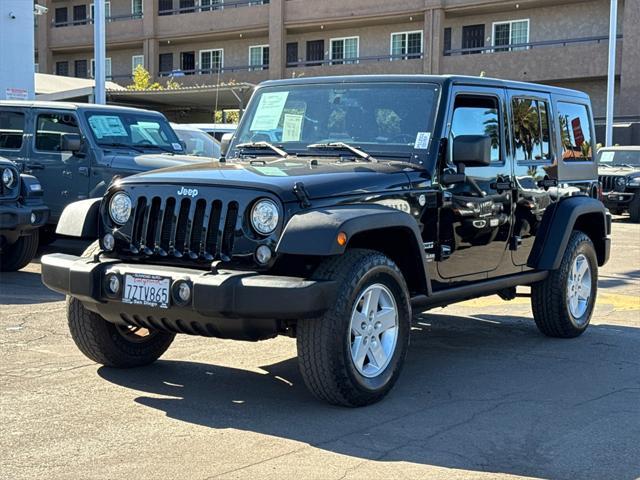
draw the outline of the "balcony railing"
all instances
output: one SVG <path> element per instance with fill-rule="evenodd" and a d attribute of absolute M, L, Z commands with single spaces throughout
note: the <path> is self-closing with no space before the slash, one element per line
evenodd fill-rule
<path fill-rule="evenodd" d="M 84 18 L 86 19 L 68 20 L 70 21 L 60 22 L 52 21 L 52 25 L 55 27 L 62 27 L 82 25 L 93 24 L 93 18 Z M 106 22 L 113 22 L 130 20 L 143 19 L 143 13 L 136 13 L 134 14 L 121 15 L 107 16 L 105 19 Z"/>
<path fill-rule="evenodd" d="M 451 49 L 447 49 L 442 52 L 444 56 L 462 55 L 484 53 L 491 53 L 509 51 L 529 50 L 535 48 L 554 46 L 565 46 L 573 44 L 590 43 L 599 43 L 610 40 L 608 35 L 606 36 L 596 36 L 570 39 L 541 41 L 513 44 L 508 45 L 475 47 L 473 48 Z M 623 35 L 618 35 L 616 39 L 621 39 Z"/>
<path fill-rule="evenodd" d="M 227 66 L 219 67 L 214 67 L 206 69 L 177 69 L 169 71 L 160 71 L 158 74 L 159 77 L 170 77 L 177 78 L 194 75 L 223 75 L 226 73 L 249 72 L 254 71 L 262 71 L 270 69 L 268 64 L 264 64 L 262 65 Z"/>
<path fill-rule="evenodd" d="M 358 63 L 399 61 L 402 60 L 421 59 L 424 57 L 424 53 L 410 53 L 408 54 L 397 54 L 373 56 L 363 56 L 340 59 L 327 59 L 311 60 L 292 62 L 287 62 L 287 67 L 306 67 L 330 65 L 359 64 Z"/>
<path fill-rule="evenodd" d="M 176 15 L 188 13 L 193 13 L 214 11 L 232 8 L 244 7 L 269 4 L 269 0 L 221 0 L 220 2 L 209 5 L 197 5 L 182 7 L 175 9 L 163 9 L 158 11 L 158 16 Z"/>

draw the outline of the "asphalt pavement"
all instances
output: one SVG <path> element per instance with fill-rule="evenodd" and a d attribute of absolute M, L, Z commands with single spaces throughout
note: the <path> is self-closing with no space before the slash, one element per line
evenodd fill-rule
<path fill-rule="evenodd" d="M 533 477 L 551 479 L 635 479 L 640 477 L 640 226 L 618 216 L 614 221 L 612 259 L 600 272 L 598 304 L 588 332 L 574 340 L 549 339 L 539 334 L 533 322 L 528 298 L 520 297 L 509 303 L 492 296 L 417 315 L 407 361 L 399 383 L 385 400 L 368 408 L 352 409 L 329 406 L 315 400 L 305 388 L 297 369 L 294 339 L 284 338 L 252 343 L 179 336 L 163 358 L 151 366 L 132 370 L 115 370 L 99 366 L 86 359 L 74 345 L 67 331 L 64 298 L 41 285 L 37 259 L 23 271 L 0 276 L 0 479 L 214 479 L 378 479 L 452 479 Z M 60 241 L 46 249 L 79 253 L 84 246 L 78 242 Z"/>

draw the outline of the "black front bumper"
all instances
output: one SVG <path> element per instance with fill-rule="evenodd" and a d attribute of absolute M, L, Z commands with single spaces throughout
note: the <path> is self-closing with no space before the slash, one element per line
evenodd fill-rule
<path fill-rule="evenodd" d="M 635 196 L 636 192 L 618 192 L 613 191 L 607 192 L 602 194 L 602 200 L 605 206 L 610 209 L 628 208 L 629 205 Z"/>
<path fill-rule="evenodd" d="M 87 307 L 112 323 L 137 325 L 149 328 L 205 336 L 251 340 L 269 338 L 284 332 L 284 327 L 293 320 L 317 317 L 335 302 L 336 286 L 333 281 L 315 281 L 294 277 L 260 275 L 255 272 L 221 271 L 214 273 L 201 270 L 142 264 L 124 263 L 109 259 L 96 260 L 63 254 L 50 254 L 42 257 L 42 282 L 51 289 L 78 299 Z M 189 305 L 181 306 L 172 300 L 168 308 L 152 307 L 122 303 L 119 295 L 110 297 L 105 290 L 104 279 L 109 273 L 117 273 L 122 280 L 126 274 L 137 274 L 156 275 L 171 278 L 171 282 L 182 279 L 191 282 L 193 295 Z"/>
<path fill-rule="evenodd" d="M 0 204 L 0 235 L 8 237 L 17 237 L 46 224 L 49 216 L 49 210 L 46 206 L 40 205 L 25 205 L 18 203 Z M 30 221 L 32 214 L 35 214 L 35 222 Z"/>

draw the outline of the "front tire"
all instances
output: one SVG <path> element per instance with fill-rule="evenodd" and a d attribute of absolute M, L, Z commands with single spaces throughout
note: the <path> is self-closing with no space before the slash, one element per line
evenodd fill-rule
<path fill-rule="evenodd" d="M 320 318 L 300 320 L 297 327 L 297 346 L 300 371 L 308 388 L 317 398 L 333 404 L 353 407 L 371 404 L 380 400 L 388 393 L 398 379 L 408 347 L 410 330 L 411 312 L 406 283 L 398 267 L 389 259 L 381 253 L 369 250 L 353 249 L 342 255 L 327 260 L 318 267 L 314 278 L 336 281 L 339 295 L 334 305 Z"/>
<path fill-rule="evenodd" d="M 0 255 L 0 271 L 10 272 L 20 270 L 30 263 L 35 256 L 39 245 L 39 231 L 35 230 L 30 234 L 19 237 L 17 241 L 13 244 L 3 248 L 3 251 Z"/>
<path fill-rule="evenodd" d="M 175 334 L 161 331 L 145 329 L 132 326 L 117 325 L 109 322 L 96 313 L 86 309 L 80 301 L 72 297 L 67 298 L 67 313 L 69 330 L 76 345 L 84 355 L 95 362 L 106 366 L 118 368 L 129 368 L 147 365 L 157 360 L 169 347 L 175 338 Z M 81 257 L 90 257 L 97 253 L 100 248 L 98 242 L 94 242 L 85 251 Z"/>
<path fill-rule="evenodd" d="M 593 244 L 587 235 L 579 231 L 574 231 L 571 235 L 563 256 L 559 269 L 550 272 L 548 277 L 542 281 L 532 285 L 532 308 L 535 321 L 537 326 L 542 333 L 550 337 L 571 338 L 581 335 L 588 327 L 595 304 L 597 292 L 597 258 Z"/>

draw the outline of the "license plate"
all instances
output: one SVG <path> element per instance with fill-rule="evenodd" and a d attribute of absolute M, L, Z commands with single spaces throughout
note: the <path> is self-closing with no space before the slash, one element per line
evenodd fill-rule
<path fill-rule="evenodd" d="M 125 277 L 124 291 L 122 299 L 123 303 L 142 305 L 152 307 L 169 308 L 169 294 L 171 278 L 153 275 L 137 274 L 127 274 Z"/>

